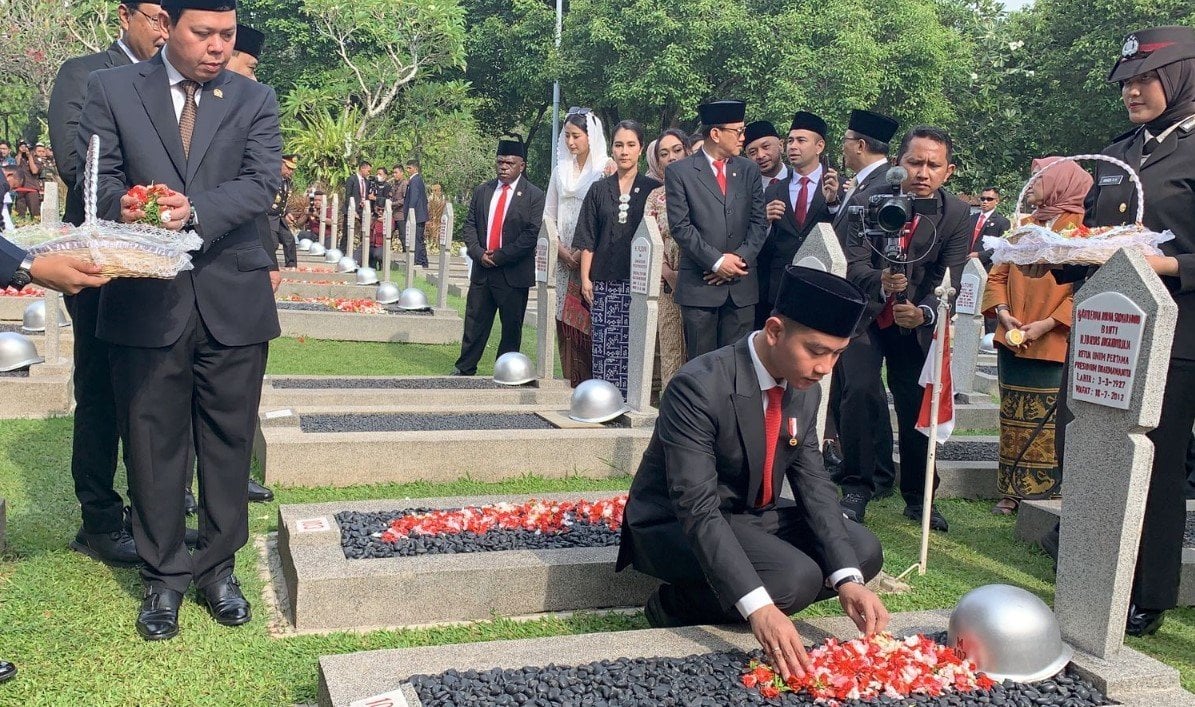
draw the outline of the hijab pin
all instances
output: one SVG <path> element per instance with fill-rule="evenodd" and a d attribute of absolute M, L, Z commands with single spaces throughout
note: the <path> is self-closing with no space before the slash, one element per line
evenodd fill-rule
<path fill-rule="evenodd" d="M 796 447 L 799 443 L 797 436 L 797 417 L 790 417 L 788 421 L 789 435 L 789 446 Z"/>

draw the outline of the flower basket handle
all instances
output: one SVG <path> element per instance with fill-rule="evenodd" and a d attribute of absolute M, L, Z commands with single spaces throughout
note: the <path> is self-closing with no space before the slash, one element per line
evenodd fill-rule
<path fill-rule="evenodd" d="M 1014 224 L 1014 228 L 1021 223 L 1023 217 L 1021 206 L 1031 186 L 1036 178 L 1051 168 L 1065 161 L 1077 162 L 1083 160 L 1103 161 L 1114 165 L 1124 170 L 1128 175 L 1136 190 L 1137 196 L 1137 210 L 1134 223 L 1141 224 L 1143 220 L 1144 204 L 1143 186 L 1135 170 L 1126 163 L 1116 158 L 1101 154 L 1082 154 L 1073 156 L 1065 156 L 1033 174 L 1022 188 L 1017 198 Z"/>
<path fill-rule="evenodd" d="M 100 139 L 98 135 L 92 135 L 89 141 L 85 164 L 84 178 L 85 224 L 93 224 L 97 218 L 98 163 L 100 147 Z"/>

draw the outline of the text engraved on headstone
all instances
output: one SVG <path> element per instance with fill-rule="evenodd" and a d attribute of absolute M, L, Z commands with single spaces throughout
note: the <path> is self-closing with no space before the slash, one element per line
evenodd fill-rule
<path fill-rule="evenodd" d="M 649 280 L 651 272 L 651 244 L 645 239 L 637 238 L 632 242 L 631 250 L 630 285 L 632 294 L 648 294 L 649 288 Z"/>
<path fill-rule="evenodd" d="M 980 278 L 972 274 L 965 274 L 961 276 L 959 293 L 956 302 L 956 311 L 960 314 L 965 314 L 972 315 L 976 314 L 982 289 Z"/>
<path fill-rule="evenodd" d="M 1073 366 L 1071 399 L 1122 409 L 1130 407 L 1146 315 L 1138 306 L 1122 294 L 1107 291 L 1087 300 L 1075 310 L 1073 333 Z"/>

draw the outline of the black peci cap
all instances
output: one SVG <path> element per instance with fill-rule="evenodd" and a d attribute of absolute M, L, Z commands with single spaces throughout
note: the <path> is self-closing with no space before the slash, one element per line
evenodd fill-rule
<path fill-rule="evenodd" d="M 889 143 L 899 127 L 899 123 L 890 117 L 870 111 L 857 109 L 851 111 L 848 126 L 851 131 L 883 143 Z"/>
<path fill-rule="evenodd" d="M 185 10 L 189 9 L 194 10 L 223 12 L 236 10 L 236 0 L 162 0 L 161 7 L 165 10 L 169 12 L 173 10 Z"/>
<path fill-rule="evenodd" d="M 1107 78 L 1108 82 L 1120 82 L 1184 59 L 1195 58 L 1195 29 L 1184 26 L 1162 26 L 1137 31 L 1127 36 L 1122 46 L 1121 56 Z"/>
<path fill-rule="evenodd" d="M 265 35 L 261 32 L 245 25 L 239 24 L 237 26 L 234 50 L 248 54 L 260 60 L 265 42 Z"/>
<path fill-rule="evenodd" d="M 701 123 L 706 126 L 711 126 L 738 123 L 745 121 L 746 103 L 738 100 L 720 100 L 699 105 L 697 108 Z"/>
<path fill-rule="evenodd" d="M 497 150 L 497 156 L 515 156 L 526 159 L 526 148 L 523 139 L 520 135 L 511 133 L 499 139 Z"/>
<path fill-rule="evenodd" d="M 769 121 L 757 121 L 746 125 L 744 134 L 745 146 L 749 146 L 754 141 L 764 137 L 780 137 L 774 125 Z"/>
<path fill-rule="evenodd" d="M 789 130 L 808 130 L 816 133 L 825 139 L 827 132 L 827 125 L 822 118 L 812 113 L 804 111 L 798 111 L 794 116 L 791 124 Z"/>
<path fill-rule="evenodd" d="M 834 336 L 848 338 L 852 336 L 867 306 L 866 297 L 858 287 L 846 279 L 825 271 L 790 264 L 785 268 L 773 312 L 782 315 L 814 330 Z"/>

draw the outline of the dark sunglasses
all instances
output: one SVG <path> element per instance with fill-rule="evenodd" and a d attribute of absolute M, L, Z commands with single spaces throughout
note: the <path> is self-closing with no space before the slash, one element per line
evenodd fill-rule
<path fill-rule="evenodd" d="M 981 197 L 978 199 L 982 202 L 996 201 L 996 197 Z"/>

